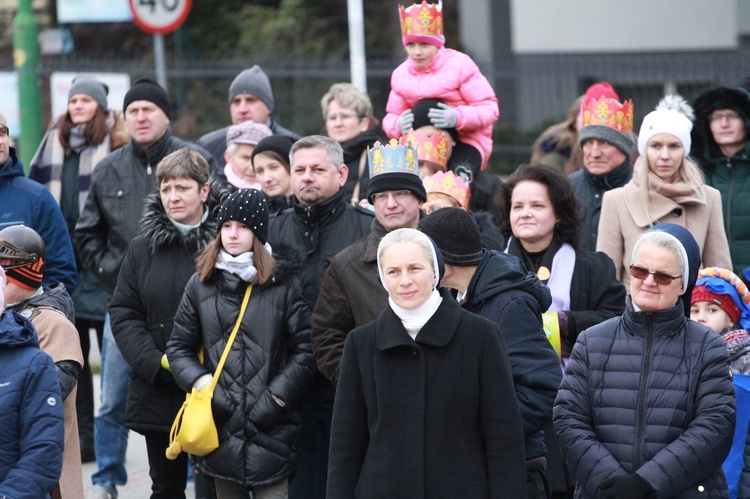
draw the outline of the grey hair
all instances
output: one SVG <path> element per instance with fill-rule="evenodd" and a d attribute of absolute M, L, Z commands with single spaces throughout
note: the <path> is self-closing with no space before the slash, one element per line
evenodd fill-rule
<path fill-rule="evenodd" d="M 439 272 L 437 256 L 435 247 L 427 235 L 422 232 L 415 229 L 405 228 L 391 231 L 382 238 L 377 250 L 377 257 L 378 271 L 380 276 L 381 282 L 385 285 L 381 259 L 382 253 L 388 248 L 398 243 L 413 242 L 419 245 L 423 250 L 426 256 L 431 262 L 435 277 L 435 287 L 437 286 L 439 277 Z"/>
<path fill-rule="evenodd" d="M 328 91 L 321 99 L 321 107 L 324 118 L 328 111 L 328 107 L 334 99 L 341 107 L 353 109 L 358 114 L 360 119 L 364 118 L 375 119 L 373 111 L 373 107 L 368 94 L 350 83 L 335 83 L 330 87 Z"/>
<path fill-rule="evenodd" d="M 682 274 L 681 279 L 684 294 L 688 280 L 687 278 L 689 274 L 686 250 L 676 237 L 666 232 L 656 229 L 645 232 L 639 237 L 634 246 L 632 251 L 630 264 L 633 266 L 637 252 L 643 244 L 650 244 L 658 247 L 667 249 L 673 253 L 676 257 Z"/>
<path fill-rule="evenodd" d="M 295 142 L 290 149 L 289 158 L 290 165 L 292 165 L 294 156 L 297 150 L 304 149 L 320 148 L 326 151 L 330 161 L 338 170 L 344 164 L 343 154 L 343 150 L 339 143 L 332 138 L 320 135 L 311 135 L 302 138 Z"/>

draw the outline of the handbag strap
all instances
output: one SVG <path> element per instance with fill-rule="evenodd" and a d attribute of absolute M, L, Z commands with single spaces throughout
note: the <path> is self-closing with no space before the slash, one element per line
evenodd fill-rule
<path fill-rule="evenodd" d="M 359 165 L 358 176 L 353 192 L 352 197 L 350 201 L 352 205 L 357 205 L 360 199 L 359 198 L 360 189 L 366 163 L 368 150 L 369 149 L 365 148 L 362 153 L 360 159 Z"/>
<path fill-rule="evenodd" d="M 212 393 L 216 385 L 221 372 L 232 345 L 240 327 L 252 290 L 253 286 L 251 283 L 246 289 L 240 311 L 235 324 L 226 345 L 213 377 L 210 387 L 210 392 Z"/>

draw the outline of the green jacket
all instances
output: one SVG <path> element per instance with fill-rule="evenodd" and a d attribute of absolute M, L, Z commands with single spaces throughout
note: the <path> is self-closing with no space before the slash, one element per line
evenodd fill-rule
<path fill-rule="evenodd" d="M 709 166 L 705 169 L 706 183 L 718 189 L 721 193 L 725 229 L 730 248 L 730 252 L 733 265 L 733 271 L 744 278 L 744 270 L 750 268 L 750 142 L 744 149 L 730 158 L 722 156 L 713 156 L 709 159 Z"/>

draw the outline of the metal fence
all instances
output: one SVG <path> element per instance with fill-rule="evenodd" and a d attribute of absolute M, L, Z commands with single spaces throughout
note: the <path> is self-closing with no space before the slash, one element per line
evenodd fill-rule
<path fill-rule="evenodd" d="M 651 54 L 594 54 L 518 56 L 498 61 L 494 65 L 480 64 L 496 91 L 500 104 L 500 119 L 495 127 L 495 153 L 490 164 L 494 173 L 509 173 L 518 163 L 528 160 L 531 144 L 543 128 L 563 118 L 573 100 L 593 82 L 605 80 L 613 84 L 623 99 L 631 99 L 635 102 L 636 126 L 666 92 L 679 92 L 689 101 L 705 89 L 715 85 L 737 85 L 750 75 L 750 49 L 741 44 L 737 51 Z M 319 133 L 323 125 L 319 101 L 332 83 L 350 80 L 349 64 L 312 61 L 286 61 L 282 60 L 250 61 L 236 59 L 223 61 L 210 60 L 171 60 L 167 62 L 169 89 L 176 111 L 173 126 L 176 135 L 193 140 L 208 131 L 224 126 L 229 122 L 227 91 L 232 79 L 242 70 L 257 62 L 270 75 L 276 100 L 274 115 L 281 124 L 302 134 Z M 133 79 L 145 74 L 154 74 L 151 61 L 44 58 L 41 69 L 46 86 L 53 71 L 80 71 L 127 72 Z M 390 87 L 390 74 L 401 60 L 368 60 L 368 91 L 378 117 L 382 118 Z"/>

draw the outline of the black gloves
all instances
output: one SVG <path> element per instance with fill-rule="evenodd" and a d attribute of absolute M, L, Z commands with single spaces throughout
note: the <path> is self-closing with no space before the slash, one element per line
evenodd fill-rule
<path fill-rule="evenodd" d="M 652 496 L 652 490 L 648 483 L 636 473 L 631 474 L 615 476 L 609 478 L 601 483 L 598 488 L 602 498 L 607 499 L 646 499 Z"/>

